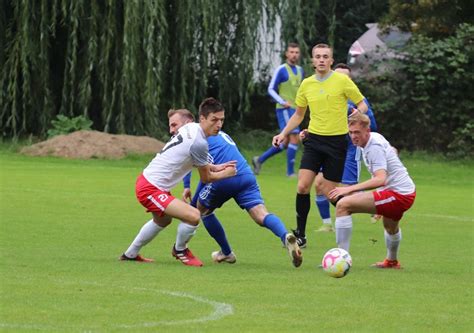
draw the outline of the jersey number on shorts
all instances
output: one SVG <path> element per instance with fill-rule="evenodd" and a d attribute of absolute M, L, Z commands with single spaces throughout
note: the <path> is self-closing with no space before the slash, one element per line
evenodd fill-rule
<path fill-rule="evenodd" d="M 177 134 L 179 135 L 174 136 L 169 140 L 160 153 L 161 154 L 165 152 L 167 150 L 183 142 L 183 138 L 181 134 Z"/>

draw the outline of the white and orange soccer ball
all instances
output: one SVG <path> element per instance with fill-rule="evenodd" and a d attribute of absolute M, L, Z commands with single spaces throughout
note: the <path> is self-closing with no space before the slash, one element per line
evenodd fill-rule
<path fill-rule="evenodd" d="M 327 274 L 333 277 L 338 278 L 345 277 L 343 276 L 347 275 L 352 265 L 352 259 L 350 255 L 346 250 L 339 248 L 333 248 L 328 250 L 323 257 L 322 262 L 322 267 Z"/>

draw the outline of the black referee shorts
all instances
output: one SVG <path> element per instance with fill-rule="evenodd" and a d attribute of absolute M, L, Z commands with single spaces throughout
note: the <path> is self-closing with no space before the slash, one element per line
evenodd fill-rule
<path fill-rule="evenodd" d="M 300 165 L 300 169 L 306 169 L 311 170 L 316 173 L 323 172 L 325 179 L 335 182 L 341 182 L 343 174 L 348 144 L 348 138 L 347 134 L 331 136 L 325 136 L 309 133 L 303 143 L 304 149 Z"/>

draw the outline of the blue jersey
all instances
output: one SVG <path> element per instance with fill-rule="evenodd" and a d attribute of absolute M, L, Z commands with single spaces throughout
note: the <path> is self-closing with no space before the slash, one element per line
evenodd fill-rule
<path fill-rule="evenodd" d="M 209 136 L 207 139 L 209 147 L 208 155 L 208 159 L 209 163 L 216 164 L 222 164 L 233 160 L 237 161 L 237 175 L 246 174 L 253 174 L 253 173 L 245 158 L 242 155 L 238 149 L 235 143 L 229 135 L 222 131 L 221 131 L 215 136 Z M 191 173 L 187 174 L 183 180 L 185 189 L 190 187 Z"/>
<path fill-rule="evenodd" d="M 360 167 L 361 149 L 355 146 L 349 137 L 348 144 L 348 148 L 345 163 L 343 175 L 341 183 L 348 185 L 353 185 L 359 182 L 360 171 Z M 370 119 L 370 128 L 372 132 L 377 132 L 377 126 L 374 115 L 368 100 L 365 97 L 364 100 L 368 107 L 367 115 Z M 348 104 L 348 115 L 352 114 L 352 109 L 357 107 L 356 105 L 349 101 Z"/>
<path fill-rule="evenodd" d="M 237 160 L 237 175 L 240 175 L 248 173 L 253 174 L 253 173 L 245 158 L 242 155 L 238 149 L 235 143 L 229 135 L 222 131 L 221 131 L 215 136 L 210 136 L 207 138 L 209 146 L 209 162 L 213 164 L 222 164 L 233 160 Z"/>
<path fill-rule="evenodd" d="M 200 180 L 193 198 L 191 204 L 196 207 L 198 199 L 203 206 L 212 209 L 219 208 L 232 197 L 240 207 L 248 210 L 259 204 L 263 204 L 264 202 L 261 196 L 260 190 L 253 173 L 247 162 L 238 149 L 231 137 L 224 132 L 220 131 L 218 135 L 208 137 L 209 151 L 209 162 L 213 164 L 222 164 L 233 160 L 237 160 L 237 175 L 233 177 L 222 179 L 213 183 L 203 184 Z"/>
<path fill-rule="evenodd" d="M 366 114 L 369 117 L 370 121 L 370 126 L 371 132 L 377 132 L 378 127 L 372 110 L 371 106 L 366 98 L 364 98 L 364 101 L 368 107 L 368 110 Z M 353 102 L 349 101 L 348 104 L 348 113 L 349 115 L 352 113 L 352 109 L 357 107 Z"/>

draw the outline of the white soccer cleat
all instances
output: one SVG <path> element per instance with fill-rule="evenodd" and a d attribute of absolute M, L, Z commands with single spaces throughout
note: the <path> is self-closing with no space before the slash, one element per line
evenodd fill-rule
<path fill-rule="evenodd" d="M 316 231 L 319 232 L 334 232 L 334 229 L 331 224 L 324 224 Z"/>
<path fill-rule="evenodd" d="M 217 263 L 220 263 L 225 262 L 230 264 L 234 264 L 236 261 L 236 257 L 234 253 L 232 252 L 228 255 L 223 254 L 222 251 L 214 251 L 216 252 L 212 252 L 211 256 L 213 261 Z"/>
<path fill-rule="evenodd" d="M 292 262 L 295 267 L 299 267 L 302 263 L 303 260 L 302 253 L 299 246 L 297 242 L 297 238 L 294 234 L 290 233 L 287 233 L 285 237 L 285 245 L 288 251 L 289 255 L 292 260 Z"/>

